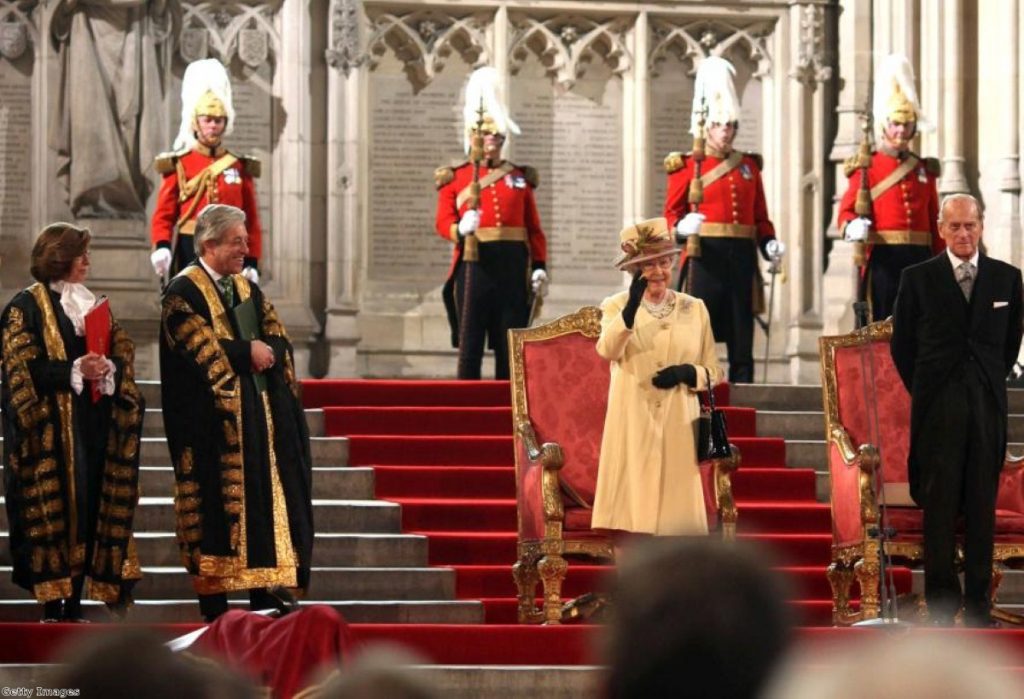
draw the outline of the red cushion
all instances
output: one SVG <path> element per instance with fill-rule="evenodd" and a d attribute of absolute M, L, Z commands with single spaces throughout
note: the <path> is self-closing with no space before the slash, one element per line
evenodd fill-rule
<path fill-rule="evenodd" d="M 573 507 L 567 506 L 565 509 L 565 518 L 563 528 L 565 532 L 574 531 L 572 532 L 588 531 L 591 527 L 592 509 L 577 506 Z"/>
<path fill-rule="evenodd" d="M 907 483 L 907 460 L 909 449 L 910 397 L 902 383 L 891 357 L 888 339 L 870 343 L 871 353 L 866 352 L 860 347 L 840 347 L 835 350 L 835 358 L 839 420 L 848 433 L 855 448 L 864 443 L 873 443 L 880 449 L 884 481 L 890 483 Z M 877 406 L 877 434 L 874 416 L 865 407 L 870 403 Z"/>
<path fill-rule="evenodd" d="M 559 475 L 563 486 L 580 504 L 593 505 L 600 447 L 606 411 L 609 380 L 609 365 L 595 353 L 595 339 L 573 333 L 542 341 L 524 342 L 524 367 L 528 413 L 539 442 L 554 441 L 561 445 L 565 460 Z"/>

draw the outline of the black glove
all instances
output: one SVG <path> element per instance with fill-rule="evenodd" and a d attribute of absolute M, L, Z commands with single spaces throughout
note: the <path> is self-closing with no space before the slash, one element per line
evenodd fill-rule
<path fill-rule="evenodd" d="M 622 317 L 627 328 L 632 329 L 639 306 L 644 293 L 647 287 L 647 279 L 643 277 L 641 271 L 637 271 L 634 276 L 629 288 L 629 297 L 625 306 L 622 311 Z"/>
<path fill-rule="evenodd" d="M 685 384 L 691 388 L 695 388 L 697 384 L 697 379 L 696 368 L 691 364 L 681 364 L 667 367 L 658 371 L 652 379 L 652 384 L 659 389 L 669 389 L 674 387 L 681 383 Z"/>

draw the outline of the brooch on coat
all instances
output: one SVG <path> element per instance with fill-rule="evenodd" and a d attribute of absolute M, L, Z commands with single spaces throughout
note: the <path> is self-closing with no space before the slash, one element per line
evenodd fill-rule
<path fill-rule="evenodd" d="M 230 168 L 223 171 L 224 183 L 231 185 L 241 183 L 241 178 L 238 169 L 234 168 Z"/>

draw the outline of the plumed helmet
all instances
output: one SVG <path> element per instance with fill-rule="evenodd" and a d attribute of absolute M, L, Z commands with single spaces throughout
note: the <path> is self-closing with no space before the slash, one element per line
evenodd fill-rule
<path fill-rule="evenodd" d="M 930 131 L 935 127 L 923 116 L 915 85 L 915 78 L 913 69 L 907 57 L 901 54 L 891 54 L 883 59 L 878 66 L 873 87 L 874 96 L 873 103 L 873 120 L 879 134 L 884 130 L 887 123 L 891 121 L 903 123 L 916 121 L 918 131 Z"/>
<path fill-rule="evenodd" d="M 710 56 L 703 59 L 698 68 L 695 80 L 693 105 L 691 115 L 691 134 L 698 136 L 698 127 L 702 110 L 706 110 L 705 124 L 739 122 L 740 104 L 734 84 L 735 69 L 729 61 L 716 56 Z"/>
<path fill-rule="evenodd" d="M 190 63 L 186 68 L 182 81 L 181 100 L 181 122 L 178 134 L 173 146 L 174 150 L 190 148 L 196 143 L 195 132 L 197 128 L 196 120 L 198 116 L 224 116 L 227 120 L 224 135 L 230 134 L 234 125 L 235 115 L 232 102 L 232 92 L 231 85 L 226 69 L 217 59 L 205 59 Z"/>
<path fill-rule="evenodd" d="M 478 111 L 482 104 L 484 112 L 482 130 L 486 133 L 496 133 L 508 138 L 509 135 L 519 135 L 521 132 L 518 126 L 509 116 L 500 92 L 498 71 L 490 66 L 477 69 L 472 73 L 466 86 L 463 112 L 465 131 L 464 143 L 466 151 L 470 151 L 472 131 L 476 128 L 479 116 Z"/>

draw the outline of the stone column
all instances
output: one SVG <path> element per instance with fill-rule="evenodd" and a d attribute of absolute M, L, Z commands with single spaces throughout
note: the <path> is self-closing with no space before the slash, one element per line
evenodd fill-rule
<path fill-rule="evenodd" d="M 837 130 L 829 158 L 834 169 L 835 190 L 827 236 L 833 241 L 824 277 L 823 302 L 823 333 L 832 335 L 853 329 L 854 321 L 851 304 L 856 298 L 857 271 L 852 260 L 852 245 L 840 240 L 835 219 L 836 205 L 847 187 L 847 179 L 843 171 L 843 162 L 856 152 L 861 138 L 861 123 L 857 113 L 870 108 L 869 99 L 873 68 L 871 26 L 873 0 L 841 0 L 838 24 L 838 79 L 841 86 L 836 109 Z"/>
<path fill-rule="evenodd" d="M 358 165 L 367 158 L 365 138 L 365 111 L 362 97 L 364 74 L 361 35 L 364 20 L 359 0 L 332 0 L 330 11 L 330 36 L 326 59 L 329 66 L 327 85 L 327 132 L 326 167 L 327 176 L 326 255 L 326 306 L 324 335 L 329 351 L 329 373 L 333 376 L 352 376 L 356 374 L 356 346 L 359 340 L 357 324 L 359 282 L 361 277 L 363 256 L 359 241 L 359 231 L 366 228 L 365 212 L 360 205 L 365 170 Z"/>
<path fill-rule="evenodd" d="M 789 278 L 788 288 L 779 284 L 785 277 L 776 280 L 776 301 L 782 300 L 784 294 L 788 304 L 788 314 L 776 313 L 775 318 L 789 318 L 785 355 L 788 360 L 788 375 L 775 378 L 798 383 L 815 383 L 820 377 L 817 340 L 822 330 L 822 276 L 824 241 L 821 228 L 827 217 L 828 198 L 825 192 L 825 129 L 827 82 L 832 79 L 833 70 L 825 50 L 828 18 L 824 6 L 812 3 L 791 6 L 788 19 L 788 41 L 780 29 L 779 43 L 786 41 L 792 48 L 786 86 L 788 123 L 784 131 L 790 135 L 787 166 L 789 196 L 784 200 L 790 202 L 788 231 L 777 230 L 777 234 L 791 247 L 784 268 Z"/>

